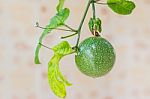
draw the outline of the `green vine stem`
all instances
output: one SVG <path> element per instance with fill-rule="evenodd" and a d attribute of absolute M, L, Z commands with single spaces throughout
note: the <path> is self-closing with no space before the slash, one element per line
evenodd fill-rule
<path fill-rule="evenodd" d="M 79 43 L 81 31 L 81 29 L 83 25 L 85 19 L 90 6 L 91 2 L 91 0 L 89 0 L 86 8 L 82 19 L 79 26 L 78 31 L 77 29 L 78 33 L 77 31 L 78 35 L 77 42 L 75 47 L 77 48 Z"/>

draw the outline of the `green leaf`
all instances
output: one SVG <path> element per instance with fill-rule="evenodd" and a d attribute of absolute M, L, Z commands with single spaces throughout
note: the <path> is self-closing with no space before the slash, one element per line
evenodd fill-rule
<path fill-rule="evenodd" d="M 65 0 L 59 0 L 59 3 L 57 7 L 57 11 L 60 12 L 62 10 Z"/>
<path fill-rule="evenodd" d="M 39 41 L 37 45 L 35 53 L 35 62 L 36 64 L 40 64 L 39 55 L 39 51 L 41 47 L 41 45 L 39 43 L 42 43 L 43 38 L 49 33 L 56 28 L 62 26 L 68 17 L 70 12 L 68 8 L 66 8 L 64 9 L 59 12 L 53 17 L 51 19 L 49 23 L 46 27 L 46 30 L 45 28 L 41 35 L 39 39 Z"/>
<path fill-rule="evenodd" d="M 68 54 L 73 52 L 73 51 L 71 47 L 67 41 L 64 41 L 60 43 L 52 48 L 52 49 L 54 52 L 54 56 L 53 56 L 48 64 L 48 76 L 49 84 L 51 89 L 54 93 L 56 95 L 61 98 L 64 98 L 66 95 L 66 91 L 65 86 L 68 86 L 73 85 L 67 81 L 64 77 L 59 69 L 59 64 L 60 60 L 64 57 L 62 56 L 68 55 Z"/>
<path fill-rule="evenodd" d="M 115 12 L 119 14 L 126 15 L 131 14 L 133 10 L 135 7 L 135 6 L 134 2 L 126 0 L 107 0 L 107 3 L 110 8 Z"/>
<path fill-rule="evenodd" d="M 89 28 L 92 33 L 96 32 L 99 33 L 102 31 L 101 24 L 101 20 L 98 18 L 95 19 L 91 18 L 89 22 Z"/>
<path fill-rule="evenodd" d="M 56 54 L 63 55 L 63 56 L 68 54 L 73 51 L 72 50 L 72 49 L 67 41 L 64 41 L 60 43 L 52 48 L 52 49 L 55 53 Z"/>

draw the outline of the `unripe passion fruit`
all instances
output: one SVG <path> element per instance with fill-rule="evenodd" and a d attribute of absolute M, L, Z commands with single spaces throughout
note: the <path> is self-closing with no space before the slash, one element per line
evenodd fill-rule
<path fill-rule="evenodd" d="M 84 41 L 80 43 L 77 53 L 77 55 L 75 57 L 75 61 L 78 68 L 81 72 L 88 76 L 93 77 L 99 77 L 104 75 L 108 73 L 112 68 L 114 64 L 115 60 L 115 54 L 113 46 L 105 39 L 101 37 L 90 37 L 84 40 Z"/>

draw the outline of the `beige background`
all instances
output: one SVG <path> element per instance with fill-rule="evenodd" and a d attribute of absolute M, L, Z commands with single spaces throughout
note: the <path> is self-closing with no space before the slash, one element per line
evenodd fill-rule
<path fill-rule="evenodd" d="M 79 72 L 75 64 L 74 59 L 74 55 L 68 56 L 64 58 L 61 62 L 61 69 L 63 73 L 68 80 L 73 83 L 73 86 L 67 88 L 67 99 L 150 99 L 150 32 L 150 0 L 134 0 L 137 6 L 133 13 L 129 16 L 124 16 L 118 15 L 112 12 L 107 6 L 101 5 L 97 5 L 97 14 L 101 19 L 103 23 L 103 30 L 102 35 L 112 43 L 115 48 L 117 56 L 116 62 L 114 67 L 112 71 L 107 75 L 103 77 L 97 79 L 93 79 L 86 76 Z M 40 65 L 36 65 L 33 63 L 34 55 L 34 51 L 39 37 L 42 30 L 34 27 L 37 20 L 43 27 L 48 23 L 50 18 L 55 14 L 55 7 L 58 0 L 0 0 L 0 99 L 58 99 L 54 95 L 49 88 L 47 78 L 47 63 L 53 54 L 53 52 L 44 48 L 41 49 L 40 57 L 42 64 Z M 67 0 L 65 5 L 71 9 L 71 14 L 67 22 L 70 25 L 75 28 L 77 28 L 81 19 L 87 0 Z M 45 44 L 51 47 L 60 41 L 60 37 L 64 35 L 69 34 L 69 32 L 53 31 L 53 33 L 49 35 L 45 38 L 44 43 Z M 91 36 L 87 26 L 87 22 L 91 15 L 91 11 L 90 11 L 87 18 L 82 31 L 82 35 L 81 39 Z M 76 41 L 76 37 L 67 39 L 73 46 Z"/>

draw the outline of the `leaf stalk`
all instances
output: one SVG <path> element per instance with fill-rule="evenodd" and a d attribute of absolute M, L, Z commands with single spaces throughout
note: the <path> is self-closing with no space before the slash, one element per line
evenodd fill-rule
<path fill-rule="evenodd" d="M 63 39 L 71 37 L 79 33 L 76 33 L 78 32 L 74 33 L 73 34 L 61 37 L 61 39 Z"/>
<path fill-rule="evenodd" d="M 48 49 L 52 50 L 53 49 L 41 43 L 39 43 L 40 45 Z"/>

